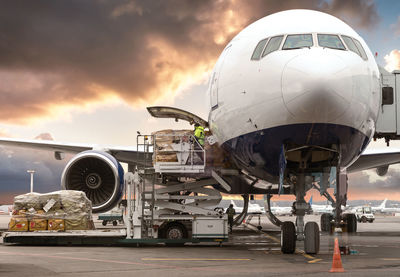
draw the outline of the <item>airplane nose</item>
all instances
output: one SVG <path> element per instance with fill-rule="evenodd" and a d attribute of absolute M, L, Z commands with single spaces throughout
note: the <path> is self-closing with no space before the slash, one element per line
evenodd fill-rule
<path fill-rule="evenodd" d="M 340 57 L 334 54 L 325 52 L 320 53 L 312 52 L 294 57 L 286 64 L 282 74 L 282 91 L 283 99 L 287 109 L 297 120 L 313 122 L 329 122 L 343 115 L 350 106 L 351 100 L 353 96 L 353 84 L 351 71 Z"/>

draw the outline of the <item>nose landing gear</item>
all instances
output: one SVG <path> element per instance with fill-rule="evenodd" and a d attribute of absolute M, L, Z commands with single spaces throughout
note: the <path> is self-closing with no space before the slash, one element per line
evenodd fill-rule
<path fill-rule="evenodd" d="M 316 222 L 307 222 L 307 224 L 304 223 L 304 218 L 305 214 L 309 212 L 311 208 L 310 204 L 306 202 L 304 198 L 306 193 L 306 178 L 304 174 L 298 176 L 295 188 L 296 200 L 293 205 L 293 213 L 296 217 L 296 223 L 291 222 L 287 221 L 283 222 L 281 226 L 281 251 L 286 254 L 290 254 L 295 252 L 296 245 L 296 241 L 304 241 L 304 251 L 309 254 L 315 254 L 319 252 L 320 241 L 320 237 L 319 227 Z"/>

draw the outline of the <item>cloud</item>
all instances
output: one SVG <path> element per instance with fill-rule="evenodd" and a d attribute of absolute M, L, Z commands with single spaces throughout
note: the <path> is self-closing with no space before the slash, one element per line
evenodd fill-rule
<path fill-rule="evenodd" d="M 388 198 L 392 200 L 400 200 L 400 169 L 398 165 L 391 165 L 388 172 L 385 176 L 378 176 L 374 170 L 363 171 L 354 173 L 348 175 L 349 179 L 348 181 L 349 185 L 349 193 L 352 199 L 360 199 L 364 198 L 369 199 L 379 199 Z"/>
<path fill-rule="evenodd" d="M 387 71 L 391 72 L 394 70 L 400 70 L 400 51 L 396 49 L 394 49 L 388 54 L 384 56 L 384 59 L 386 63 L 385 68 Z"/>
<path fill-rule="evenodd" d="M 0 122 L 26 123 L 28 119 L 49 116 L 65 107 L 87 107 L 88 103 L 106 103 L 110 97 L 124 101 L 132 106 L 136 106 L 173 99 L 182 89 L 204 80 L 204 73 L 209 72 L 225 44 L 246 25 L 266 15 L 283 10 L 295 8 L 304 8 L 322 10 L 345 19 L 356 27 L 369 29 L 375 25 L 378 19 L 375 5 L 370 1 L 340 1 L 306 0 L 301 2 L 293 0 L 281 1 L 216 1 L 212 0 L 196 1 L 128 1 L 124 0 L 108 1 L 85 1 L 73 0 L 66 2 L 37 0 L 39 1 L 8 1 L 2 4 L 2 11 L 0 15 Z"/>

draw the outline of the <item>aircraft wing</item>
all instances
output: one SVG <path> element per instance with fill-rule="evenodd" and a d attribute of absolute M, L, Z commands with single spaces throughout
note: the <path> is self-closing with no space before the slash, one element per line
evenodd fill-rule
<path fill-rule="evenodd" d="M 138 152 L 137 147 L 117 146 L 107 146 L 92 144 L 88 144 L 68 143 L 58 142 L 47 140 L 28 140 L 20 139 L 4 138 L 0 138 L 0 145 L 7 146 L 20 147 L 33 149 L 75 154 L 83 151 L 92 150 L 97 150 L 107 152 L 114 156 L 117 160 L 121 162 L 132 163 L 137 163 L 138 160 L 142 160 L 143 151 Z"/>
<path fill-rule="evenodd" d="M 365 151 L 352 165 L 347 168 L 347 172 L 352 173 L 350 172 L 355 172 L 370 169 L 376 168 L 393 164 L 400 163 L 400 149 L 391 149 L 386 149 Z"/>

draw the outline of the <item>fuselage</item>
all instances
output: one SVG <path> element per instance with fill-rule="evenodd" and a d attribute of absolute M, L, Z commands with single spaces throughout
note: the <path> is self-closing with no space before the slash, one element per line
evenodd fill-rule
<path fill-rule="evenodd" d="M 229 151 L 237 164 L 252 174 L 270 182 L 277 182 L 279 174 L 279 159 L 282 147 L 286 145 L 334 147 L 340 151 L 340 166 L 345 168 L 355 161 L 366 147 L 374 134 L 380 99 L 380 75 L 375 59 L 365 42 L 353 29 L 339 19 L 321 12 L 306 10 L 290 10 L 265 17 L 248 26 L 229 42 L 220 56 L 212 73 L 208 94 L 210 106 L 209 119 L 210 129 L 220 145 Z"/>

